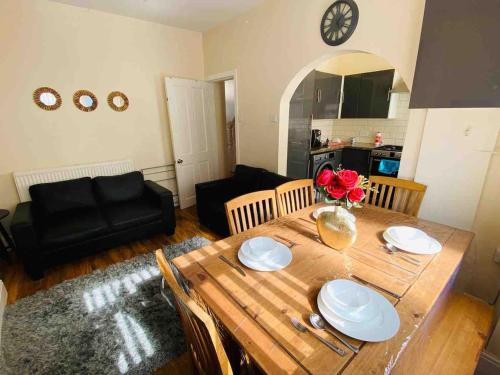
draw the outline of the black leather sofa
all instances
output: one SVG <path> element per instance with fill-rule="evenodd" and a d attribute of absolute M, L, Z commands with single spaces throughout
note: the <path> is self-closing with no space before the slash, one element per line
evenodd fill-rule
<path fill-rule="evenodd" d="M 11 223 L 11 231 L 15 241 L 18 253 L 28 274 L 35 279 L 43 277 L 44 269 L 52 265 L 160 233 L 173 234 L 175 230 L 175 215 L 172 192 L 151 181 L 144 181 L 143 176 L 140 172 L 132 172 L 117 176 L 75 179 L 60 182 L 39 184 L 29 187 L 32 201 L 18 204 Z"/>
<path fill-rule="evenodd" d="M 225 236 L 229 236 L 229 229 L 226 216 L 224 203 L 241 195 L 256 191 L 274 189 L 278 186 L 293 179 L 273 173 L 261 168 L 257 168 L 243 165 L 236 165 L 234 177 L 209 182 L 196 184 L 196 189 L 197 211 L 200 223 L 204 225 L 220 235 Z"/>

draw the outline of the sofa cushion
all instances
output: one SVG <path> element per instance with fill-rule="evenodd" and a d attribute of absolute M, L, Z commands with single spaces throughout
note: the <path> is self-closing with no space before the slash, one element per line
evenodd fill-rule
<path fill-rule="evenodd" d="M 143 174 L 137 171 L 115 176 L 102 176 L 94 178 L 94 184 L 95 190 L 100 201 L 107 204 L 110 203 L 122 202 L 139 198 L 143 195 L 144 185 Z"/>
<path fill-rule="evenodd" d="M 69 211 L 52 216 L 51 219 L 46 221 L 43 226 L 41 232 L 41 241 L 42 247 L 47 248 L 59 247 L 67 244 L 81 241 L 109 232 L 110 228 L 98 208 L 91 208 L 89 209 L 84 209 Z"/>
<path fill-rule="evenodd" d="M 37 184 L 30 186 L 29 191 L 32 199 L 35 204 L 45 215 L 49 216 L 77 209 L 90 208 L 96 207 L 97 203 L 93 193 L 91 181 L 89 177 L 82 178 L 58 182 Z"/>
<path fill-rule="evenodd" d="M 244 165 L 237 165 L 235 169 L 235 173 L 233 177 L 233 180 L 235 184 L 239 185 L 239 190 L 243 189 L 248 192 L 255 191 L 260 184 L 261 175 L 265 170 L 261 168 L 257 168 Z"/>
<path fill-rule="evenodd" d="M 291 181 L 292 179 L 289 178 L 278 174 L 267 171 L 264 171 L 262 174 L 259 187 L 260 190 L 271 190 L 284 183 Z"/>
<path fill-rule="evenodd" d="M 148 200 L 143 198 L 137 200 L 124 202 L 119 202 L 114 204 L 108 205 L 103 208 L 106 218 L 114 230 L 120 230 L 125 229 L 160 219 L 162 213 L 160 207 L 154 204 Z"/>

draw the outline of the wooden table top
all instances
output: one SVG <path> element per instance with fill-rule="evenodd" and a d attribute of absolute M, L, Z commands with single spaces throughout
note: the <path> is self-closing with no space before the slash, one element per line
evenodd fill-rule
<path fill-rule="evenodd" d="M 393 368 L 408 344 L 436 302 L 452 283 L 461 261 L 473 237 L 472 233 L 408 216 L 404 214 L 368 206 L 351 211 L 357 218 L 358 237 L 353 246 L 343 251 L 336 251 L 322 244 L 318 237 L 315 223 L 311 216 L 312 210 L 324 204 L 318 204 L 207 246 L 175 259 L 174 263 L 195 290 L 238 342 L 260 367 L 268 374 L 289 373 L 335 374 L 340 372 L 349 374 L 382 373 Z M 323 283 L 336 278 L 351 278 L 362 281 L 385 296 L 395 306 L 401 321 L 400 329 L 392 339 L 379 343 L 366 343 L 347 337 L 350 343 L 360 348 L 359 354 L 355 354 L 327 332 L 313 330 L 320 336 L 344 349 L 347 354 L 341 357 L 311 335 L 297 332 L 290 323 L 290 317 L 296 317 L 312 330 L 307 318 L 311 312 L 318 312 L 316 301 L 317 295 Z M 285 269 L 274 272 L 260 272 L 249 269 L 240 264 L 246 273 L 244 277 L 217 257 L 222 254 L 237 264 L 237 253 L 243 241 L 258 235 L 268 235 L 283 243 L 292 242 L 297 244 L 291 248 L 293 260 Z M 392 225 L 408 225 L 420 228 L 443 244 L 443 250 L 437 255 L 411 255 L 422 261 L 419 266 L 406 262 L 397 254 L 390 255 L 381 248 L 383 230 Z"/>

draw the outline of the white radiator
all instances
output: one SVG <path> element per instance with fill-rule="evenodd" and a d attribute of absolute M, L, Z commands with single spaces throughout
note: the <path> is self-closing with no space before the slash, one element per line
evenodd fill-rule
<path fill-rule="evenodd" d="M 134 171 L 133 161 L 129 160 L 114 161 L 92 164 L 73 166 L 24 172 L 14 172 L 13 176 L 19 197 L 21 202 L 30 201 L 29 186 L 36 184 L 61 181 L 84 177 L 108 176 L 121 174 Z"/>

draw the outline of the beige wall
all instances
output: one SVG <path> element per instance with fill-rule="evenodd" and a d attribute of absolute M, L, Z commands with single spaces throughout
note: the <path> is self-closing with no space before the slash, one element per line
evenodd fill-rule
<path fill-rule="evenodd" d="M 319 34 L 319 23 L 324 12 L 332 2 L 328 0 L 270 0 L 258 7 L 204 34 L 205 73 L 209 75 L 237 69 L 238 73 L 238 91 L 240 154 L 241 162 L 283 172 L 286 168 L 289 99 L 304 76 L 324 62 L 336 55 L 345 52 L 365 51 L 383 57 L 398 71 L 406 82 L 412 81 L 424 4 L 424 0 L 410 0 L 402 2 L 397 0 L 357 0 L 361 15 L 357 30 L 347 42 L 339 47 L 330 47 L 323 42 Z M 259 152 L 255 152 L 255 144 L 259 145 Z"/>
<path fill-rule="evenodd" d="M 393 69 L 393 66 L 388 63 L 383 57 L 367 53 L 354 53 L 352 54 L 347 54 L 335 57 L 321 64 L 316 70 L 339 75 L 349 75 L 382 70 Z"/>
<path fill-rule="evenodd" d="M 17 194 L 10 173 L 17 171 L 129 158 L 133 159 L 137 169 L 170 163 L 172 155 L 164 92 L 163 76 L 175 76 L 199 79 L 203 77 L 202 34 L 133 19 L 42 0 L 1 0 L 0 5 L 0 43 L 2 54 L 0 61 L 0 86 L 3 93 L 0 108 L 0 207 L 12 208 L 17 201 Z M 62 95 L 63 106 L 53 113 L 41 110 L 32 102 L 32 91 L 41 86 L 51 86 Z M 89 89 L 98 97 L 99 105 L 95 112 L 85 113 L 77 110 L 72 101 L 72 94 L 79 89 Z M 121 89 L 130 99 L 130 108 L 122 113 L 112 111 L 106 103 L 108 92 Z"/>
<path fill-rule="evenodd" d="M 415 177 L 417 181 L 426 184 L 428 188 L 420 212 L 420 217 L 468 230 L 472 229 L 478 205 L 500 126 L 500 109 L 429 109 L 427 115 Z"/>
<path fill-rule="evenodd" d="M 500 286 L 500 264 L 492 262 L 497 247 L 500 248 L 500 221 L 499 217 L 500 207 L 499 190 L 500 192 L 500 133 L 497 137 L 495 151 L 490 162 L 476 215 L 472 229 L 476 235 L 476 239 L 472 250 L 468 255 L 464 268 L 464 274 L 471 276 L 468 286 L 469 290 L 474 294 L 491 302 L 493 301 Z M 500 306 L 500 301 L 497 302 L 497 310 Z M 500 313 L 499 309 L 496 314 Z"/>
<path fill-rule="evenodd" d="M 420 211 L 420 217 L 469 230 L 476 234 L 460 273 L 458 287 L 489 302 L 493 301 L 500 287 L 500 264 L 495 263 L 493 259 L 496 248 L 500 247 L 500 221 L 498 215 L 500 208 L 499 190 L 500 182 L 500 157 L 498 153 L 500 146 L 500 109 L 431 109 L 427 111 L 425 127 L 423 131 L 422 144 L 416 167 L 415 180 L 427 184 L 428 189 Z"/>

